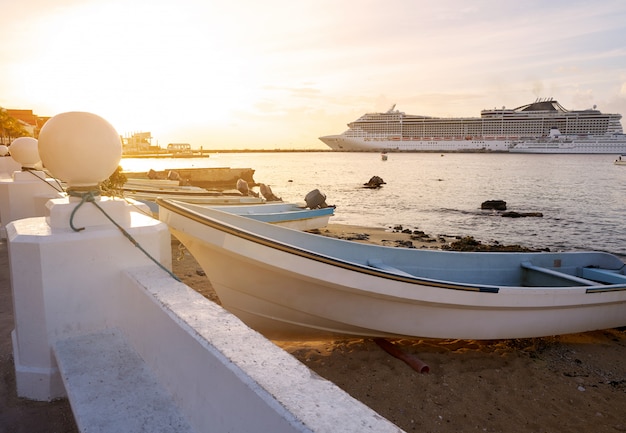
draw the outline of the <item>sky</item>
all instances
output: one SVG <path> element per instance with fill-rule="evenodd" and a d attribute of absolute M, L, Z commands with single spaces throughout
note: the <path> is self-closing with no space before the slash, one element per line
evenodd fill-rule
<path fill-rule="evenodd" d="M 479 117 L 482 109 L 501 107 L 514 108 L 541 98 L 553 98 L 569 109 L 585 109 L 596 105 L 599 111 L 626 114 L 626 3 L 622 0 L 528 0 L 522 1 L 494 0 L 232 0 L 0 0 L 0 108 L 30 109 L 39 116 L 51 116 L 70 111 L 88 111 L 107 119 L 122 136 L 145 131 L 152 132 L 153 144 L 190 143 L 194 148 L 213 149 L 328 149 L 317 137 L 345 132 L 347 124 L 367 112 L 387 111 L 393 105 L 410 115 Z"/>

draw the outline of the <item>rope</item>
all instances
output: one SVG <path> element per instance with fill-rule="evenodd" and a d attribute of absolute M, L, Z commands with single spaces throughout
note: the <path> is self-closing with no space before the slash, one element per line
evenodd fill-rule
<path fill-rule="evenodd" d="M 53 178 L 56 183 L 58 187 L 58 188 L 53 185 L 46 180 L 46 179 L 39 176 L 34 172 L 37 171 L 41 171 L 36 169 L 27 167 L 22 167 L 22 171 L 31 173 L 33 176 L 40 180 L 54 189 L 58 192 L 64 192 L 64 188 L 63 187 L 57 179 L 53 177 Z"/>
<path fill-rule="evenodd" d="M 85 202 L 92 202 L 100 212 L 119 229 L 122 233 L 130 242 L 147 256 L 151 260 L 178 282 L 182 282 L 175 274 L 165 267 L 147 252 L 126 230 L 110 217 L 103 208 L 99 206 L 95 199 L 95 198 L 101 194 L 96 190 L 85 191 L 73 190 L 68 190 L 68 195 L 72 197 L 80 197 L 81 201 L 73 210 L 70 217 L 70 227 L 77 232 L 84 230 L 86 227 L 78 228 L 74 227 L 73 223 L 73 219 L 76 212 Z"/>

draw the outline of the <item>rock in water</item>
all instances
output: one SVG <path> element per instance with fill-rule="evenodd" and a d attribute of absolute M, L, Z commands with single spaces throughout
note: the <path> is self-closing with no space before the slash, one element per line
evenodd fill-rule
<path fill-rule="evenodd" d="M 506 205 L 506 201 L 502 200 L 490 200 L 483 202 L 481 205 L 481 209 L 489 209 L 503 211 L 507 209 Z"/>
<path fill-rule="evenodd" d="M 380 188 L 383 184 L 387 184 L 386 183 L 381 177 L 377 176 L 373 176 L 367 183 L 363 184 L 365 188 Z"/>

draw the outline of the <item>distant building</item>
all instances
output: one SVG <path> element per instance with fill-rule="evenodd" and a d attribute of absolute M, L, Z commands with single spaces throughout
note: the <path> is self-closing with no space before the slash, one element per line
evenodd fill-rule
<path fill-rule="evenodd" d="M 43 126 L 51 117 L 42 117 L 34 114 L 32 110 L 16 109 L 4 109 L 6 115 L 16 120 L 21 128 L 31 137 L 38 138 L 39 132 Z M 11 141 L 17 137 L 3 129 L 2 133 L 0 136 L 0 141 L 4 144 L 10 144 Z"/>
<path fill-rule="evenodd" d="M 122 138 L 123 152 L 124 154 L 141 153 L 154 152 L 158 152 L 158 146 L 153 146 L 151 142 L 152 139 L 151 132 L 140 132 L 136 133 L 133 133 L 129 136 Z"/>
<path fill-rule="evenodd" d="M 167 150 L 168 152 L 173 154 L 177 154 L 181 153 L 188 154 L 192 153 L 191 146 L 190 144 L 186 143 L 171 143 L 167 145 Z"/>

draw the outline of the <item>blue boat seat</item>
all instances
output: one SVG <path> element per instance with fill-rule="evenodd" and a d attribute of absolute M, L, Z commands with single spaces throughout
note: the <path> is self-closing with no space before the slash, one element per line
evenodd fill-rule
<path fill-rule="evenodd" d="M 553 269 L 537 266 L 528 261 L 526 261 L 521 263 L 521 267 L 526 270 L 536 272 L 542 274 L 547 277 L 556 281 L 560 280 L 564 280 L 575 284 L 573 285 L 589 286 L 593 286 L 598 285 L 598 282 L 583 278 L 573 275 L 562 272 L 557 271 Z"/>
<path fill-rule="evenodd" d="M 616 270 L 612 270 L 597 268 L 582 268 L 582 277 L 603 283 L 608 284 L 626 284 L 626 275 L 623 274 Z"/>

